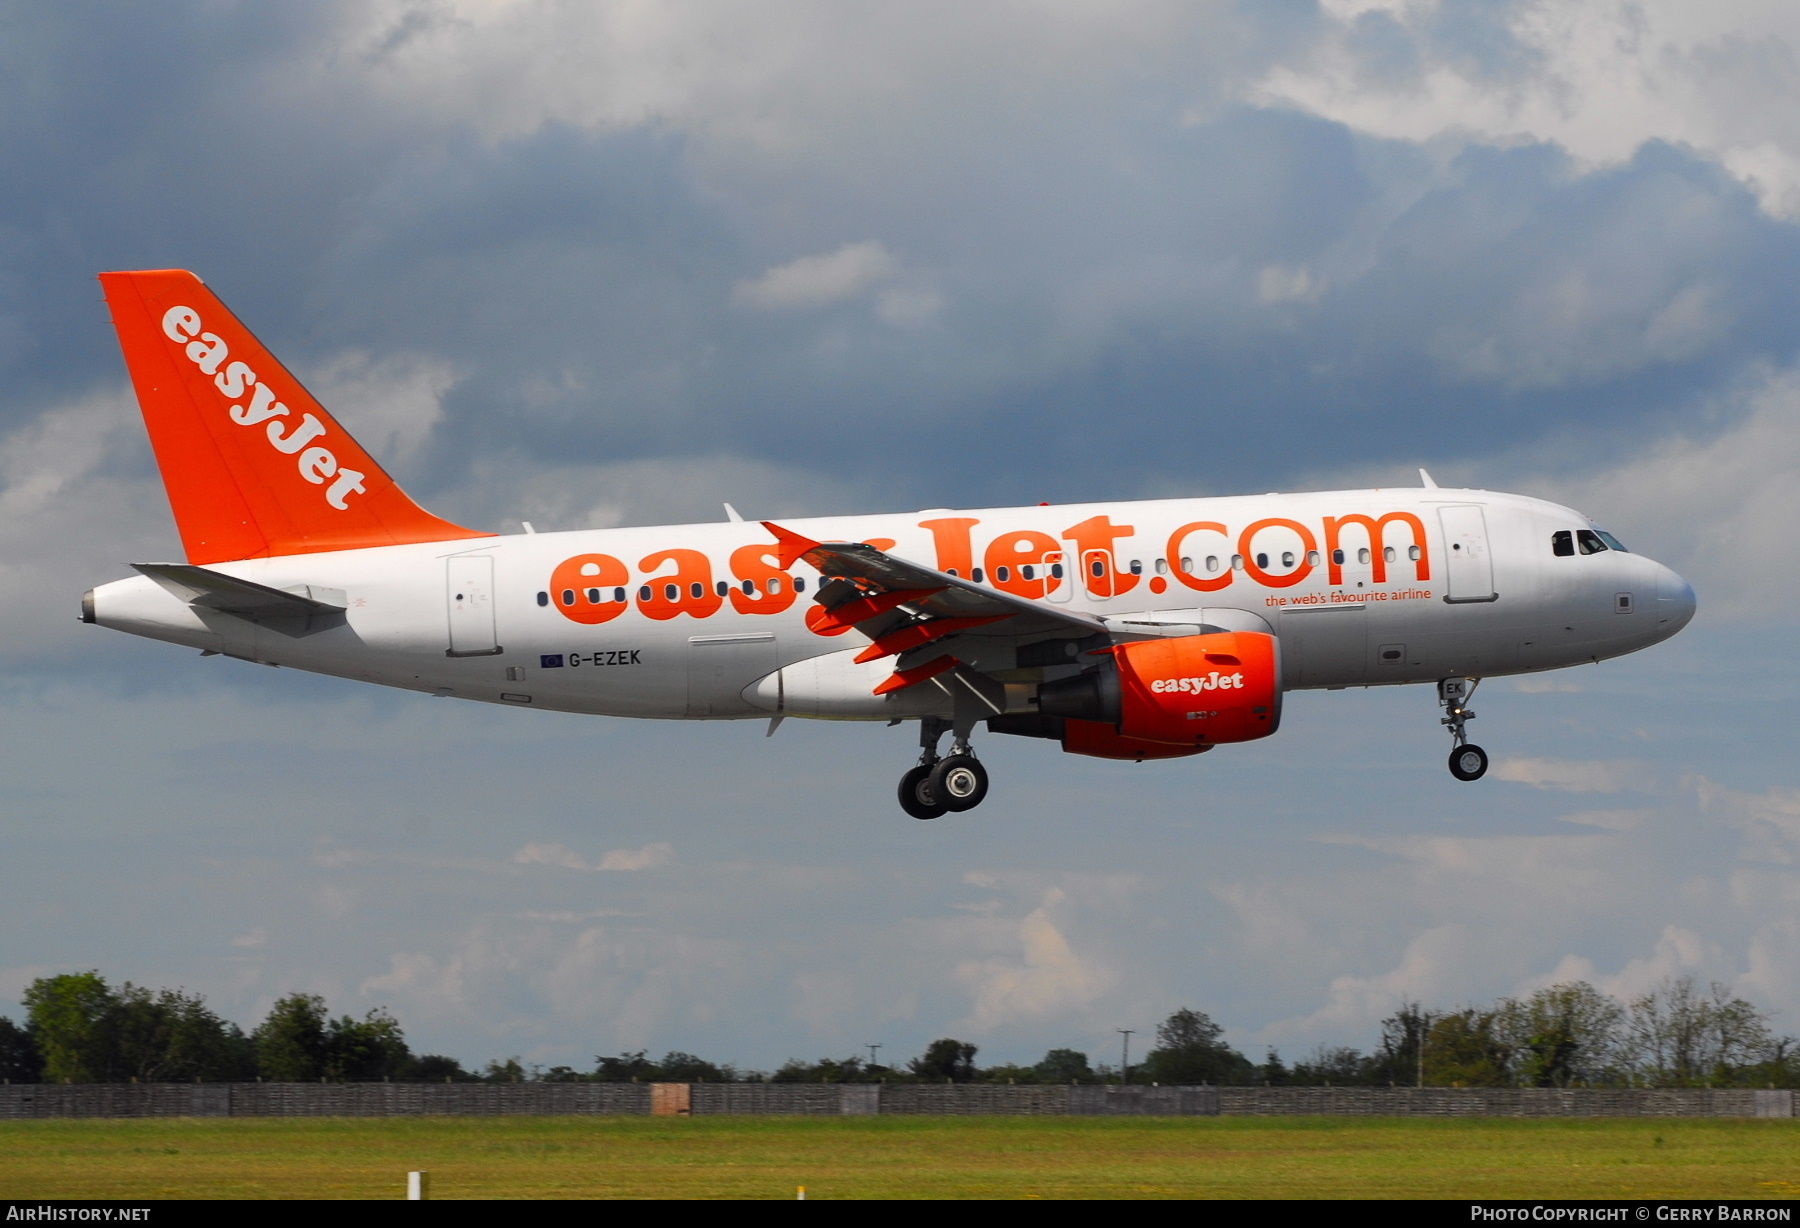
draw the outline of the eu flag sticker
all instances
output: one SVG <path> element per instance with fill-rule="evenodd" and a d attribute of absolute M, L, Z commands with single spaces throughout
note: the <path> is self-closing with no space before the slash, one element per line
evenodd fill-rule
<path fill-rule="evenodd" d="M 564 664 L 564 654 L 547 654 L 540 656 L 540 668 L 562 668 Z"/>

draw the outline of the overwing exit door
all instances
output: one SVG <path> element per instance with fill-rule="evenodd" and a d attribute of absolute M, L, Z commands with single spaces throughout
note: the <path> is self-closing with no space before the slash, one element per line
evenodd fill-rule
<path fill-rule="evenodd" d="M 447 595 L 449 638 L 448 656 L 455 657 L 497 655 L 503 651 L 496 641 L 496 629 L 492 556 L 452 556 L 447 561 Z"/>

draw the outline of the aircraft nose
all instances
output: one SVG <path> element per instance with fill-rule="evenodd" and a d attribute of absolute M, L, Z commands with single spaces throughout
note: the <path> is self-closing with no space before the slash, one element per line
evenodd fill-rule
<path fill-rule="evenodd" d="M 1657 563 L 1657 607 L 1658 629 L 1663 637 L 1671 636 L 1686 626 L 1693 619 L 1697 606 L 1697 599 L 1693 587 L 1673 570 Z"/>

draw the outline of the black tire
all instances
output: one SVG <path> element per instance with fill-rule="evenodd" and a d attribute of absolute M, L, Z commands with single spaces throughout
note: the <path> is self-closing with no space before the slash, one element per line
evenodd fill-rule
<path fill-rule="evenodd" d="M 976 808 L 985 797 L 988 790 L 988 776 L 984 768 L 972 755 L 958 754 L 942 758 L 931 770 L 929 789 L 935 800 L 949 812 L 963 812 Z"/>
<path fill-rule="evenodd" d="M 1488 771 L 1489 761 L 1487 754 L 1481 747 L 1471 744 L 1466 744 L 1453 750 L 1449 758 L 1449 770 L 1456 779 L 1467 782 L 1480 779 Z"/>
<path fill-rule="evenodd" d="M 899 785 L 898 796 L 901 808 L 911 817 L 921 820 L 935 819 L 946 813 L 946 808 L 936 803 L 934 795 L 930 791 L 930 777 L 932 769 L 930 765 L 920 765 L 910 770 L 903 776 Z"/>

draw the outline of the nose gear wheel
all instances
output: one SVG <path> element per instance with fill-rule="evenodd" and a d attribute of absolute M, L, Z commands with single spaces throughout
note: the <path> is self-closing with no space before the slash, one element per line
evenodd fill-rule
<path fill-rule="evenodd" d="M 1467 705 L 1481 679 L 1454 677 L 1440 680 L 1438 684 L 1439 702 L 1447 712 L 1439 723 L 1449 729 L 1453 738 L 1453 748 L 1448 761 L 1450 773 L 1460 781 L 1469 782 L 1480 779 L 1487 772 L 1489 761 L 1484 749 L 1467 741 L 1466 723 L 1477 715 Z"/>
<path fill-rule="evenodd" d="M 1489 763 L 1487 753 L 1477 745 L 1466 743 L 1453 749 L 1449 757 L 1449 770 L 1456 779 L 1467 782 L 1479 779 L 1486 773 Z"/>

